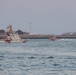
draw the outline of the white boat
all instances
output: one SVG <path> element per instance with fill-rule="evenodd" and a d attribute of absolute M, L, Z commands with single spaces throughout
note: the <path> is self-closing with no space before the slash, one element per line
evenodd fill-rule
<path fill-rule="evenodd" d="M 10 42 L 8 43 L 13 42 L 26 42 L 26 38 L 25 40 L 23 40 L 19 37 L 18 33 L 16 33 L 12 30 L 12 26 L 10 24 L 6 29 L 5 31 L 7 35 L 7 37 L 5 39 L 1 40 L 0 41 L 1 42 Z"/>

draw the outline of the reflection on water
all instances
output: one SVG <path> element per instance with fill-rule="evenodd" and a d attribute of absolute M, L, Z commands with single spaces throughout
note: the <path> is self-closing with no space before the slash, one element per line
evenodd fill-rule
<path fill-rule="evenodd" d="M 53 41 L 51 41 L 47 39 L 29 39 L 28 42 L 24 43 L 0 43 L 0 74 L 3 75 L 75 75 L 76 73 L 76 39 L 68 39 Z"/>

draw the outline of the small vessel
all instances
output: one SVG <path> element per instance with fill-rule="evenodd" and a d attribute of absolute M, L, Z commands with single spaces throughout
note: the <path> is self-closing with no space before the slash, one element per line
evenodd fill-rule
<path fill-rule="evenodd" d="M 27 40 L 28 39 L 24 39 L 23 43 L 25 43 Z"/>
<path fill-rule="evenodd" d="M 9 42 L 7 43 L 14 42 L 27 42 L 25 40 L 21 41 L 23 40 L 19 37 L 18 33 L 15 33 L 12 29 L 12 25 L 10 25 L 6 28 L 5 33 L 6 31 L 6 37 L 3 41 L 2 39 L 1 42 Z"/>
<path fill-rule="evenodd" d="M 57 39 L 55 35 L 51 35 L 49 38 L 50 40 L 54 41 L 58 40 Z"/>

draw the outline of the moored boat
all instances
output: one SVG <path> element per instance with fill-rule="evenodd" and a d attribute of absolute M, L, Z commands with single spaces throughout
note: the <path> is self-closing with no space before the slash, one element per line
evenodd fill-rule
<path fill-rule="evenodd" d="M 56 41 L 57 39 L 55 35 L 52 35 L 48 38 L 52 41 Z"/>
<path fill-rule="evenodd" d="M 26 42 L 26 40 L 22 40 L 19 36 L 18 33 L 15 33 L 12 28 L 12 25 L 10 25 L 6 28 L 5 33 L 6 31 L 6 38 L 1 40 L 0 41 L 1 42 L 9 42 L 7 43 L 14 42 Z"/>

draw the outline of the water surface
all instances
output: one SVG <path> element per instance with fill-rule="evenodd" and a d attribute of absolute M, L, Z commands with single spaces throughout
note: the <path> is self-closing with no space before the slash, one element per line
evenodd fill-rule
<path fill-rule="evenodd" d="M 55 41 L 51 41 L 48 39 L 30 39 L 25 43 L 0 43 L 0 75 L 76 75 L 76 39 L 62 39 Z"/>

